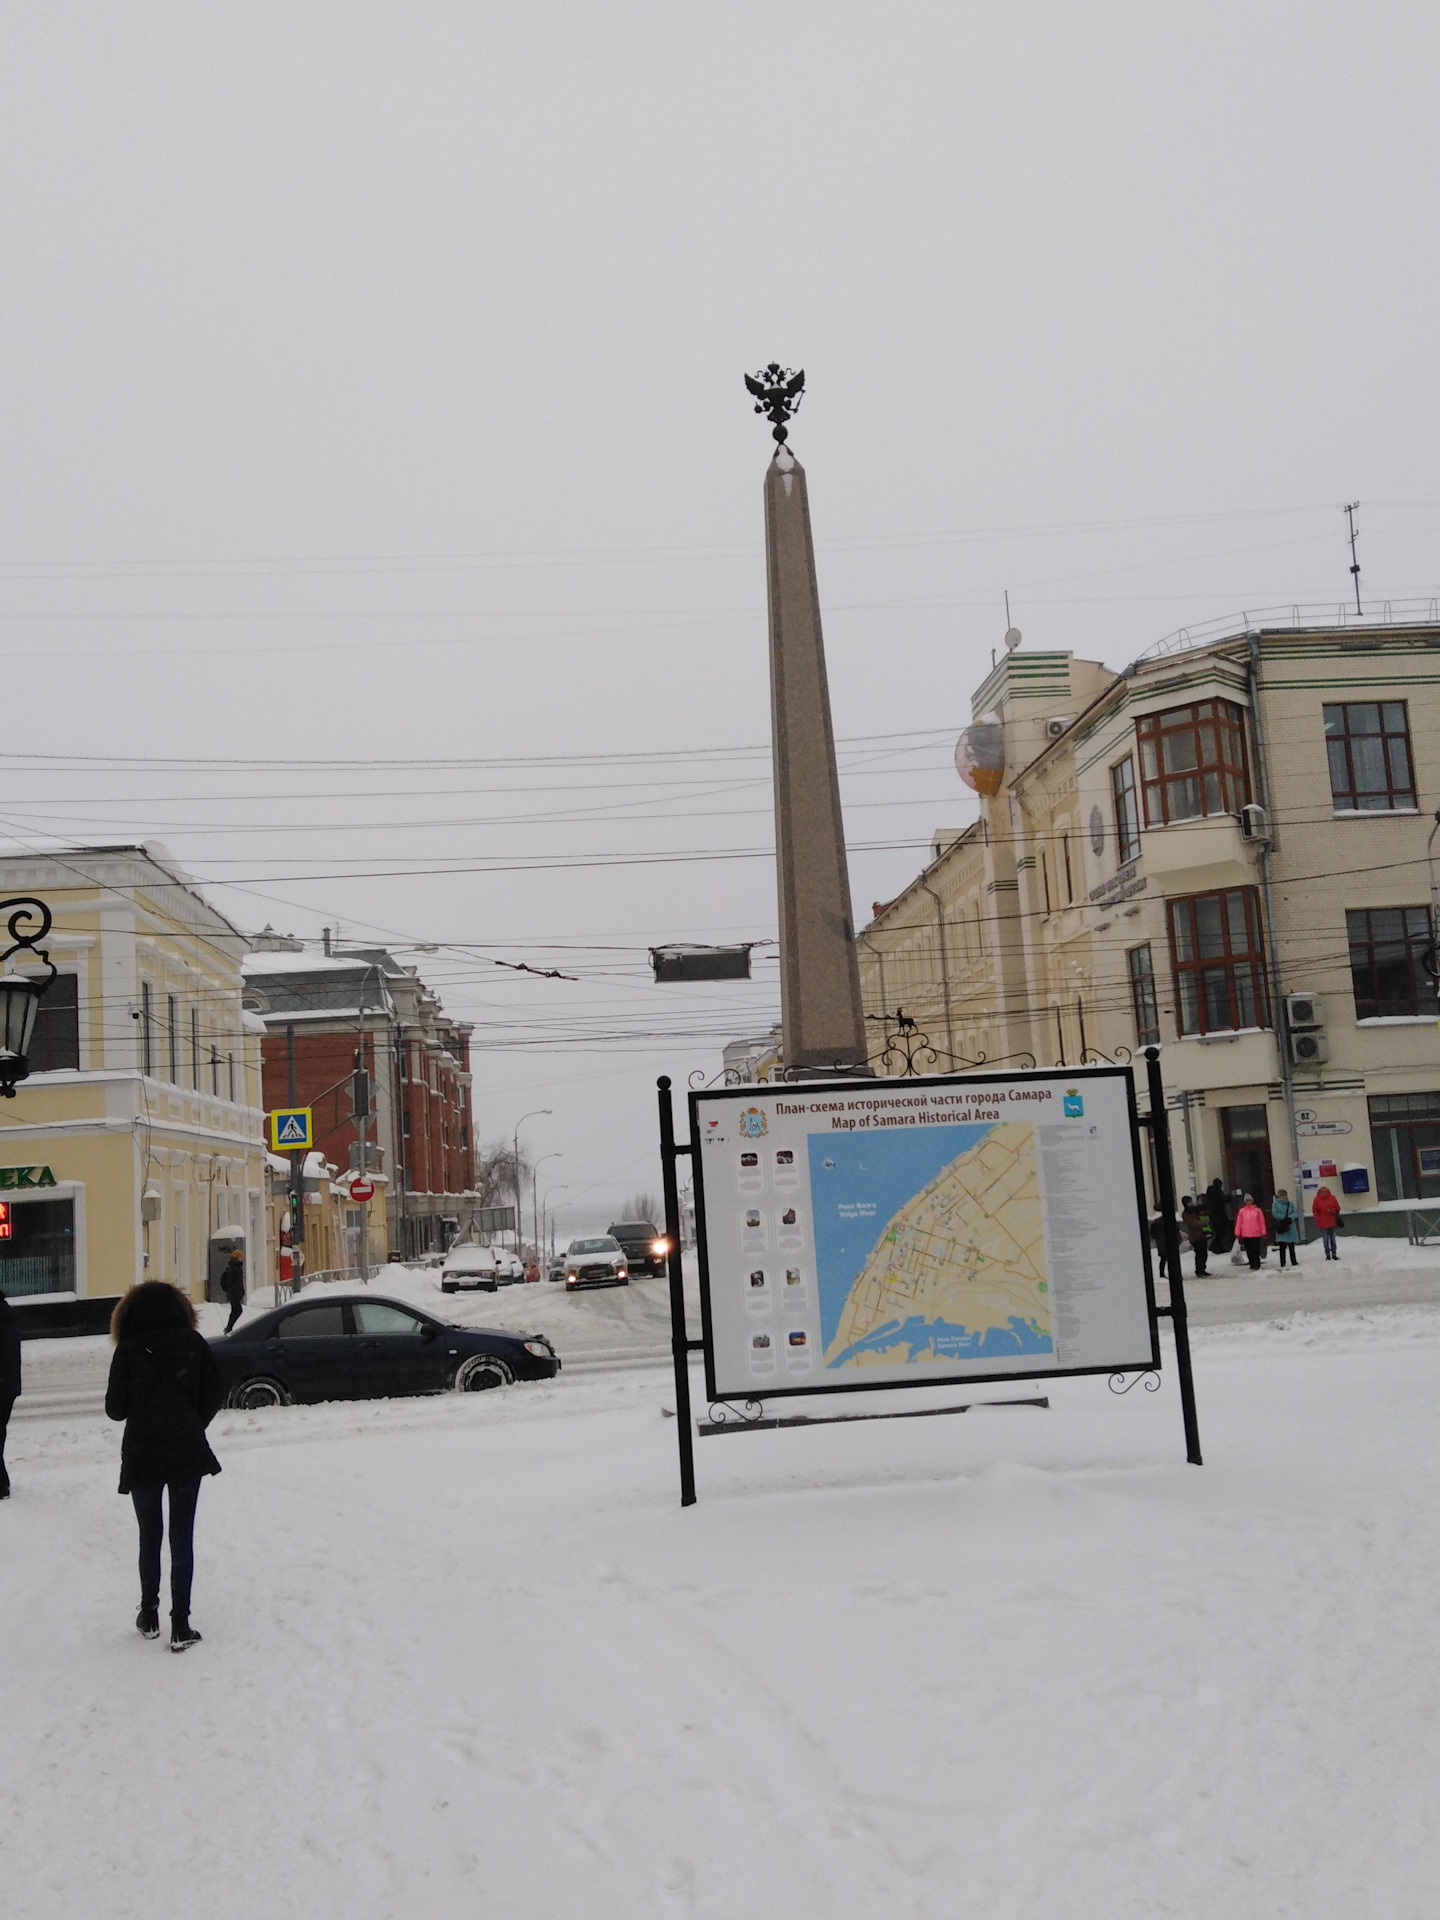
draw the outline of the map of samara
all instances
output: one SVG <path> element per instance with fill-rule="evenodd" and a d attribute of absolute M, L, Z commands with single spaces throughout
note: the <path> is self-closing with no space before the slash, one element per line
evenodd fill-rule
<path fill-rule="evenodd" d="M 912 1149 L 923 1184 L 894 1211 L 858 1271 L 851 1252 L 837 1324 L 826 1328 L 824 1362 L 826 1369 L 1054 1354 L 1034 1131 L 1027 1122 L 1007 1122 L 942 1130 L 966 1144 L 934 1174 L 936 1137 L 899 1136 L 876 1161 L 889 1176 L 876 1181 L 877 1194 L 895 1196 L 896 1153 Z M 872 1207 L 838 1202 L 834 1210 L 847 1251 L 862 1249 L 869 1237 L 855 1231 Z M 832 1289 L 843 1278 L 833 1267 L 828 1277 Z"/>

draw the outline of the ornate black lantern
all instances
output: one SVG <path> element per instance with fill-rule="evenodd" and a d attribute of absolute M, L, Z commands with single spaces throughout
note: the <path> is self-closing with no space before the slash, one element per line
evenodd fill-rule
<path fill-rule="evenodd" d="M 53 925 L 50 909 L 39 899 L 24 897 L 0 901 L 0 916 L 9 916 L 6 923 L 12 944 L 0 956 L 0 968 L 20 950 L 35 951 L 50 970 L 46 976 L 23 973 L 10 966 L 0 976 L 0 1097 L 15 1098 L 16 1083 L 29 1074 L 28 1058 L 40 999 L 59 972 L 39 945 Z"/>

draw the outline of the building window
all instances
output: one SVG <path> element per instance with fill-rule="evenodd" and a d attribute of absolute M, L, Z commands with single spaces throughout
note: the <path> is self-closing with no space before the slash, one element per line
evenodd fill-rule
<path fill-rule="evenodd" d="M 1062 835 L 1062 850 L 1067 904 L 1073 904 L 1074 898 L 1073 876 L 1069 834 Z"/>
<path fill-rule="evenodd" d="M 144 1074 L 151 1075 L 154 1067 L 154 1020 L 153 989 L 150 982 L 141 980 L 140 1026 L 141 1030 L 140 1039 L 141 1069 Z"/>
<path fill-rule="evenodd" d="M 1435 982 L 1428 977 L 1421 962 L 1432 943 L 1429 909 L 1422 907 L 1346 910 L 1346 921 L 1356 1019 L 1440 1015 Z"/>
<path fill-rule="evenodd" d="M 1157 826 L 1218 814 L 1237 814 L 1248 799 L 1243 711 L 1228 701 L 1213 700 L 1140 718 L 1137 723 L 1146 826 Z"/>
<path fill-rule="evenodd" d="M 1416 809 L 1406 702 L 1324 704 L 1323 712 L 1333 806 L 1336 812 Z"/>
<path fill-rule="evenodd" d="M 79 1070 L 78 976 L 62 974 L 55 978 L 39 1001 L 28 1059 L 31 1073 L 37 1073 L 66 1069 Z"/>
<path fill-rule="evenodd" d="M 1240 888 L 1170 901 L 1168 911 L 1176 991 L 1178 1030 L 1182 1035 L 1260 1027 L 1268 1024 L 1258 897 L 1254 888 Z"/>
<path fill-rule="evenodd" d="M 210 1069 L 211 1091 L 213 1096 L 218 1097 L 219 1093 L 219 1080 L 220 1056 L 218 1047 L 212 1045 L 210 1051 Z"/>
<path fill-rule="evenodd" d="M 1044 910 L 1047 917 L 1052 913 L 1052 906 L 1047 854 L 1043 848 L 1040 854 L 1040 863 L 1045 907 Z"/>
<path fill-rule="evenodd" d="M 1140 850 L 1140 830 L 1134 759 L 1128 755 L 1111 769 L 1118 863 L 1123 865 L 1137 856 Z"/>
<path fill-rule="evenodd" d="M 193 1087 L 196 1092 L 201 1091 L 201 1060 L 200 1015 L 198 1006 L 192 1005 L 190 1015 L 191 1067 Z"/>
<path fill-rule="evenodd" d="M 1440 1093 L 1371 1096 L 1368 1101 L 1377 1194 L 1379 1200 L 1440 1198 Z"/>
<path fill-rule="evenodd" d="M 167 998 L 167 1055 L 168 1077 L 173 1084 L 179 1084 L 179 1014 L 177 997 L 171 993 Z"/>
<path fill-rule="evenodd" d="M 1160 1044 L 1158 1010 L 1151 947 L 1147 944 L 1129 950 L 1128 957 L 1132 999 L 1138 1044 L 1142 1047 Z"/>
<path fill-rule="evenodd" d="M 233 1104 L 236 1099 L 236 1079 L 234 1054 L 230 1053 L 227 1057 L 228 1091 L 228 1099 Z"/>

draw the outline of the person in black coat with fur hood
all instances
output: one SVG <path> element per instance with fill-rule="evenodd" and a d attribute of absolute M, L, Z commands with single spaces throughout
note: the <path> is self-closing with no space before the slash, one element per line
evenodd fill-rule
<path fill-rule="evenodd" d="M 164 1281 L 146 1281 L 134 1287 L 117 1303 L 110 1327 L 115 1346 L 104 1408 L 111 1420 L 124 1421 L 119 1492 L 131 1495 L 138 1521 L 141 1603 L 135 1626 L 146 1639 L 159 1637 L 159 1599 L 163 1534 L 162 1495 L 168 1488 L 171 1571 L 171 1649 L 182 1652 L 201 1640 L 189 1621 L 193 1569 L 193 1525 L 201 1478 L 221 1471 L 205 1432 L 224 1399 L 219 1370 L 208 1345 L 197 1330 L 195 1309 L 184 1292 Z"/>
<path fill-rule="evenodd" d="M 4 1458 L 6 1431 L 14 1402 L 21 1394 L 21 1341 L 19 1320 L 5 1295 L 0 1292 L 0 1500 L 10 1496 L 10 1481 Z"/>

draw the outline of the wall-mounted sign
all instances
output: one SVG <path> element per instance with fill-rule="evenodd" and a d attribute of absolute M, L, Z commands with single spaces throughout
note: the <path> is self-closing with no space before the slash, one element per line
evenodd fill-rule
<path fill-rule="evenodd" d="M 46 1166 L 8 1167 L 0 1168 L 0 1190 L 55 1187 L 57 1183 L 50 1167 Z"/>
<path fill-rule="evenodd" d="M 1353 1129 L 1349 1121 L 1326 1121 L 1302 1120 L 1297 1117 L 1296 1133 L 1303 1136 L 1332 1136 L 1349 1134 Z"/>

